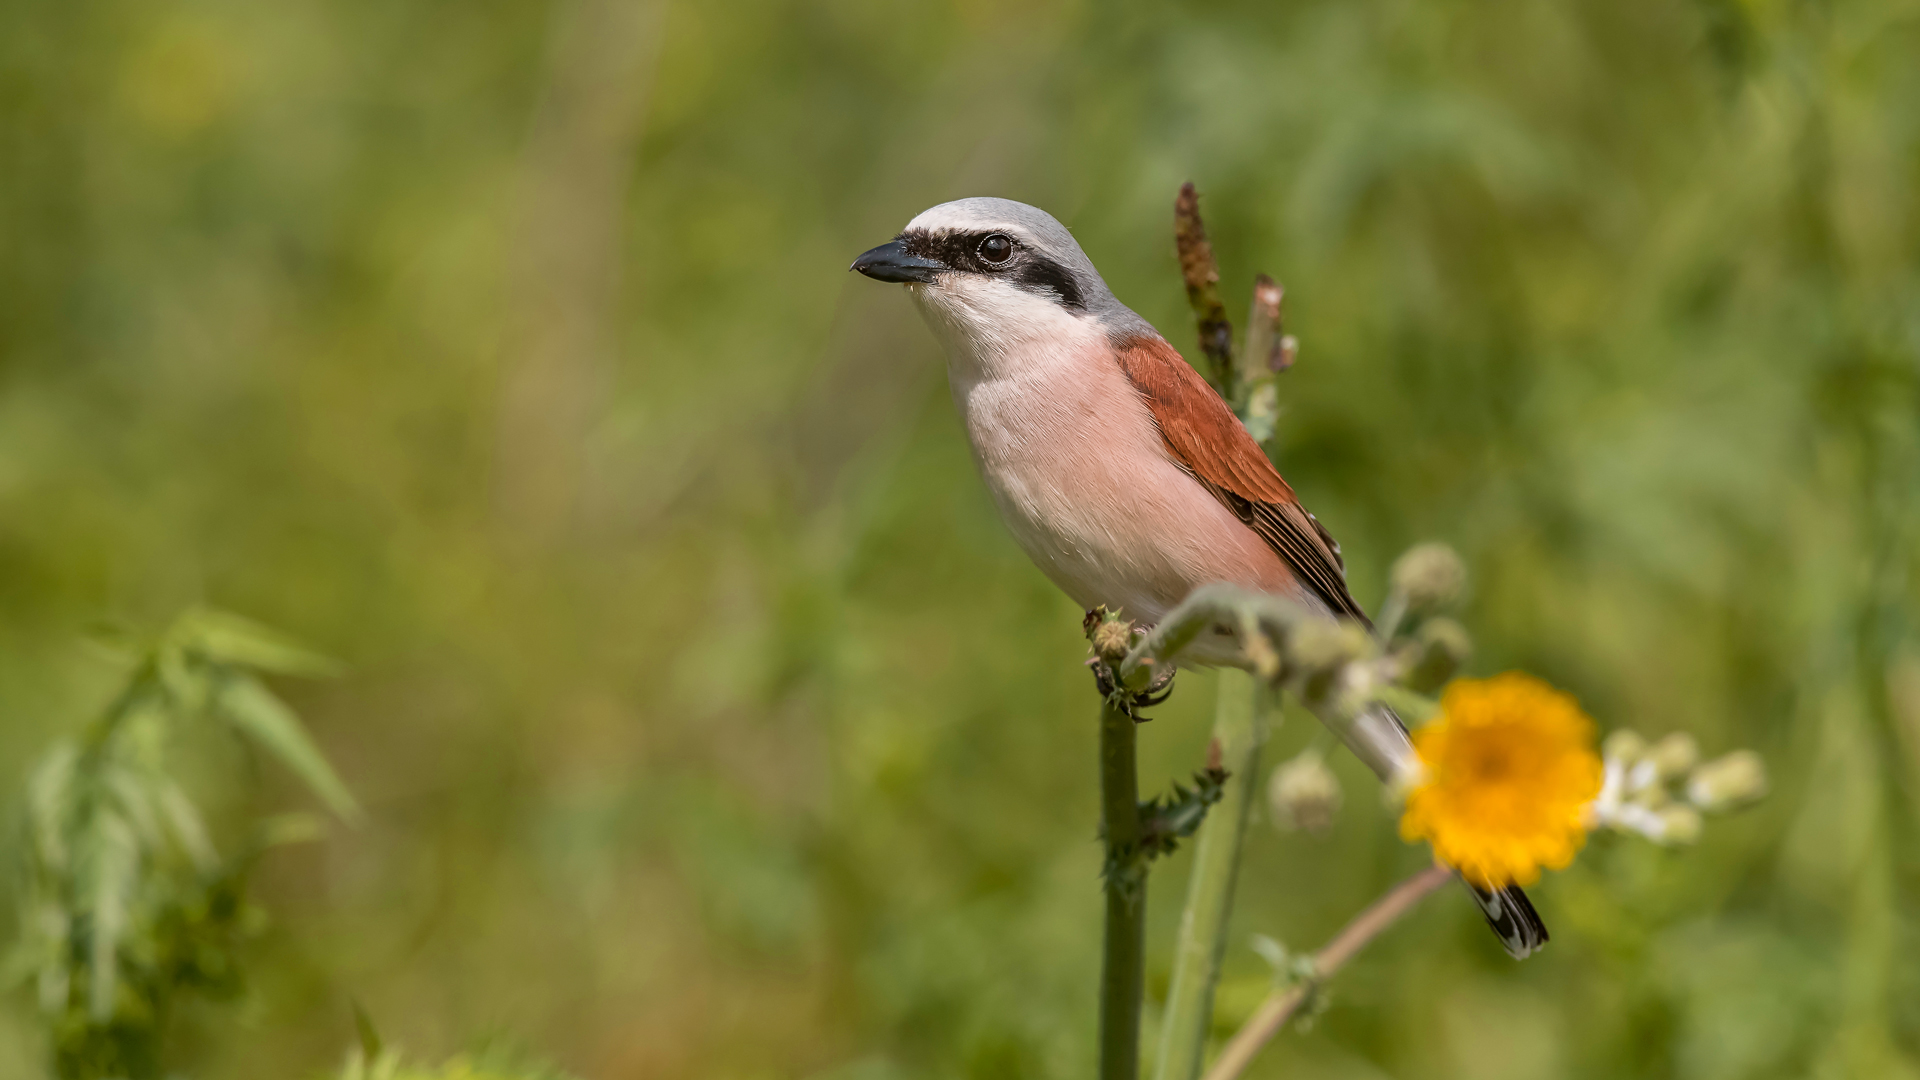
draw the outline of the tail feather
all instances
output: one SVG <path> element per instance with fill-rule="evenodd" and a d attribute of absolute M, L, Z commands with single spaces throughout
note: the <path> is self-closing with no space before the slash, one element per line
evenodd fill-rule
<path fill-rule="evenodd" d="M 1526 958 L 1546 945 L 1550 939 L 1548 931 L 1523 891 L 1518 886 L 1510 886 L 1490 892 L 1463 880 L 1464 884 L 1508 954 L 1517 960 Z"/>

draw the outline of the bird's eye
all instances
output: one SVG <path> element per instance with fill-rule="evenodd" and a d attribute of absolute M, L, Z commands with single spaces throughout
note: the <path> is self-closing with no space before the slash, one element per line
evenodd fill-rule
<path fill-rule="evenodd" d="M 978 250 L 980 257 L 989 263 L 1003 263 L 1011 257 L 1014 244 L 1007 235 L 995 233 L 988 236 L 980 243 Z"/>

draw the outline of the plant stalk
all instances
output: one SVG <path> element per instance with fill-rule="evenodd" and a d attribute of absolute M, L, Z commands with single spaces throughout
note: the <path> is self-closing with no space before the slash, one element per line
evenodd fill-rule
<path fill-rule="evenodd" d="M 1140 850 L 1141 826 L 1137 785 L 1135 720 L 1124 706 L 1110 699 L 1102 704 L 1100 720 L 1100 757 L 1103 834 L 1106 846 L 1105 889 L 1106 910 L 1099 1021 L 1099 1080 L 1139 1080 L 1140 1018 L 1144 984 L 1145 911 L 1145 869 Z"/>
<path fill-rule="evenodd" d="M 1223 798 L 1200 828 L 1178 939 L 1155 1076 L 1157 1080 L 1193 1080 L 1200 1075 L 1211 1022 L 1214 996 L 1225 948 L 1242 845 L 1258 784 L 1260 755 L 1265 736 L 1271 696 L 1246 672 L 1232 668 L 1219 669 L 1214 736 L 1230 774 Z"/>
<path fill-rule="evenodd" d="M 1230 1040 L 1211 1070 L 1206 1073 L 1205 1080 L 1234 1080 L 1317 989 L 1367 945 L 1425 897 L 1450 882 L 1454 873 L 1446 867 L 1435 865 L 1402 882 L 1352 920 L 1337 936 L 1311 958 L 1312 978 L 1274 991 Z"/>

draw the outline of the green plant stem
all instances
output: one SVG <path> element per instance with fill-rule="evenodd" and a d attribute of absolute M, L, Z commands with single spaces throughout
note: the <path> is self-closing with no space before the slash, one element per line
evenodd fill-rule
<path fill-rule="evenodd" d="M 1200 828 L 1182 917 L 1155 1076 L 1159 1080 L 1192 1080 L 1200 1074 L 1211 1021 L 1214 995 L 1225 947 L 1242 844 L 1258 784 L 1260 754 L 1265 735 L 1270 695 L 1246 672 L 1226 667 L 1219 670 L 1214 737 L 1230 774 L 1222 800 Z"/>
<path fill-rule="evenodd" d="M 1139 1080 L 1140 1015 L 1144 984 L 1145 908 L 1145 867 L 1140 852 L 1141 824 L 1137 786 L 1135 721 L 1126 708 L 1110 699 L 1102 705 L 1100 721 L 1100 757 L 1103 834 L 1106 846 L 1105 893 L 1106 910 L 1099 1021 L 1099 1080 Z"/>

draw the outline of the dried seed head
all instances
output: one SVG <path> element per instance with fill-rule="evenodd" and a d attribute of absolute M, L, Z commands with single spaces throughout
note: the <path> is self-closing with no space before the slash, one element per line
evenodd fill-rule
<path fill-rule="evenodd" d="M 1334 822 L 1343 800 L 1343 792 L 1338 780 L 1316 751 L 1308 749 L 1293 759 L 1276 767 L 1271 775 L 1267 791 L 1270 808 L 1275 825 L 1284 831 L 1303 831 L 1316 836 L 1325 836 Z"/>
<path fill-rule="evenodd" d="M 1768 778 L 1764 760 L 1753 750 L 1738 750 L 1700 765 L 1693 771 L 1686 788 L 1688 800 L 1703 811 L 1719 813 L 1763 798 L 1768 793 Z"/>
<path fill-rule="evenodd" d="M 1466 570 L 1459 556 L 1447 545 L 1439 543 L 1423 543 L 1410 549 L 1398 559 L 1391 570 L 1391 583 L 1394 590 L 1405 596 L 1410 607 L 1416 609 L 1444 606 L 1458 599 L 1464 591 L 1466 583 Z"/>

